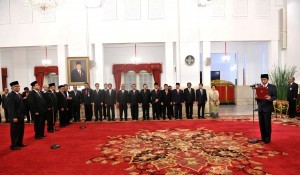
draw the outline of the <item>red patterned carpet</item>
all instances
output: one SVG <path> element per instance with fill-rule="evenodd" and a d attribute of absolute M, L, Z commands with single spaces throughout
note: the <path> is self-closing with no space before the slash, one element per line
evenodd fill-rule
<path fill-rule="evenodd" d="M 72 125 L 54 134 L 49 134 L 44 140 L 33 140 L 33 125 L 26 125 L 24 142 L 29 145 L 20 151 L 10 151 L 9 146 L 9 125 L 0 125 L 0 137 L 1 141 L 0 150 L 0 174 L 100 174 L 111 175 L 132 174 L 245 174 L 287 174 L 291 175 L 300 173 L 300 152 L 299 148 L 300 140 L 299 134 L 300 128 L 298 127 L 279 124 L 273 124 L 272 143 L 268 145 L 260 144 L 248 144 L 247 140 L 251 135 L 252 122 L 246 121 L 196 120 L 182 121 L 115 122 L 91 123 L 87 124 L 81 123 Z M 52 143 L 59 143 L 62 147 L 54 151 L 49 148 Z M 255 137 L 259 137 L 258 123 L 256 122 Z M 82 125 L 86 125 L 87 129 L 78 129 Z"/>

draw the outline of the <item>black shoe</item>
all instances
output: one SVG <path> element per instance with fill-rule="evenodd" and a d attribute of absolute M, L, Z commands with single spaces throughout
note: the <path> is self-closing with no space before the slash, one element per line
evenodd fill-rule
<path fill-rule="evenodd" d="M 37 140 L 45 139 L 43 137 L 35 137 L 36 141 Z"/>
<path fill-rule="evenodd" d="M 111 121 L 111 119 L 108 119 L 108 121 Z"/>
<path fill-rule="evenodd" d="M 98 121 L 98 119 L 94 120 L 97 121 Z"/>
<path fill-rule="evenodd" d="M 126 121 L 129 119 L 125 118 L 125 122 Z"/>
<path fill-rule="evenodd" d="M 207 119 L 205 117 L 201 117 L 203 119 Z"/>
<path fill-rule="evenodd" d="M 19 147 L 26 147 L 28 145 L 26 144 L 23 144 L 19 145 Z"/>
<path fill-rule="evenodd" d="M 265 140 L 264 142 L 265 144 L 269 144 L 270 142 L 270 140 Z"/>
<path fill-rule="evenodd" d="M 21 148 L 17 146 L 13 147 L 10 147 L 11 150 L 21 150 Z"/>
<path fill-rule="evenodd" d="M 49 133 L 54 133 L 54 130 L 48 130 Z"/>
<path fill-rule="evenodd" d="M 30 121 L 25 122 L 28 123 L 30 123 Z"/>
<path fill-rule="evenodd" d="M 123 118 L 121 118 L 120 121 L 123 121 Z"/>

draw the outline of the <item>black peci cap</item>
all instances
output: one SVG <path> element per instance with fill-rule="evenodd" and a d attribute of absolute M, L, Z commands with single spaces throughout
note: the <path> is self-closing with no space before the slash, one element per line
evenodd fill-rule
<path fill-rule="evenodd" d="M 55 86 L 55 83 L 51 83 L 47 86 L 52 87 L 50 86 Z"/>
<path fill-rule="evenodd" d="M 269 79 L 269 78 L 268 74 L 261 74 L 261 78 L 264 78 Z"/>
<path fill-rule="evenodd" d="M 18 81 L 14 81 L 10 83 L 11 88 L 12 87 L 16 85 L 19 85 L 19 82 Z"/>
<path fill-rule="evenodd" d="M 36 84 L 39 82 L 35 81 L 30 84 L 32 87 L 36 85 Z"/>

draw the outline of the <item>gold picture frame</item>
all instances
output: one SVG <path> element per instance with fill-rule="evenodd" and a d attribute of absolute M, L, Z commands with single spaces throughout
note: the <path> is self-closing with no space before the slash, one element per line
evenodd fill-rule
<path fill-rule="evenodd" d="M 68 81 L 68 85 L 82 85 L 86 82 L 90 83 L 90 62 L 89 57 L 67 57 L 67 65 Z"/>

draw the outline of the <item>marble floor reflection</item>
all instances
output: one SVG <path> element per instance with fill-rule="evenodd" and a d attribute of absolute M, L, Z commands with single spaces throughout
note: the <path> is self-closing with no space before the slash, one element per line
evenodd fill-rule
<path fill-rule="evenodd" d="M 252 110 L 253 112 L 253 106 L 251 105 L 220 105 L 219 111 L 219 115 L 221 116 L 228 115 L 251 115 L 253 114 Z M 254 113 L 257 114 L 257 112 Z M 255 108 L 256 110 L 256 105 Z"/>

